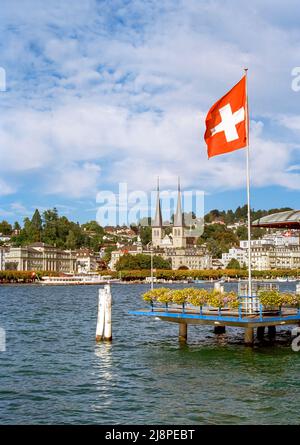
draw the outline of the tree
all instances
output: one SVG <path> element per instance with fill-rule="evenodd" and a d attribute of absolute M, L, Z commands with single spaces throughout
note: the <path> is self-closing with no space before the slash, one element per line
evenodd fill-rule
<path fill-rule="evenodd" d="M 40 232 L 42 229 L 42 219 L 38 209 L 36 209 L 31 220 L 31 224 L 33 228 Z"/>
<path fill-rule="evenodd" d="M 91 221 L 86 223 L 81 226 L 82 229 L 86 231 L 93 232 L 96 234 L 101 235 L 99 234 L 103 235 L 104 234 L 104 230 L 102 226 L 99 225 L 97 221 L 93 220 Z"/>
<path fill-rule="evenodd" d="M 18 221 L 15 221 L 13 228 L 14 231 L 20 231 L 21 229 L 21 227 Z"/>
<path fill-rule="evenodd" d="M 0 223 L 0 233 L 3 235 L 10 235 L 12 231 L 12 227 L 11 224 L 4 220 L 1 222 Z"/>
<path fill-rule="evenodd" d="M 140 235 L 141 241 L 143 245 L 146 245 L 151 241 L 152 237 L 152 230 L 151 226 L 145 226 L 140 228 Z"/>
<path fill-rule="evenodd" d="M 230 269 L 241 269 L 240 264 L 238 260 L 234 258 L 232 258 L 227 265 L 227 268 Z"/>
<path fill-rule="evenodd" d="M 123 255 L 118 261 L 116 265 L 116 271 L 129 270 L 134 270 L 151 269 L 151 259 L 150 255 L 140 254 L 134 255 L 128 254 Z M 153 258 L 153 267 L 159 269 L 171 269 L 171 265 L 169 261 L 164 259 L 160 256 L 154 255 Z"/>
<path fill-rule="evenodd" d="M 73 231 L 71 230 L 70 229 L 68 235 L 66 239 L 66 244 L 67 248 L 72 250 L 75 249 L 76 245 L 76 237 Z"/>

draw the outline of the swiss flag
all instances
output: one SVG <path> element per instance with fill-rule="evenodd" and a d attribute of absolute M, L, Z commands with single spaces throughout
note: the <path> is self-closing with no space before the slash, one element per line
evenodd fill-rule
<path fill-rule="evenodd" d="M 206 129 L 204 137 L 207 145 L 208 157 L 227 153 L 247 146 L 248 130 L 247 94 L 246 91 L 246 74 L 236 85 L 212 106 L 207 115 L 206 120 Z"/>

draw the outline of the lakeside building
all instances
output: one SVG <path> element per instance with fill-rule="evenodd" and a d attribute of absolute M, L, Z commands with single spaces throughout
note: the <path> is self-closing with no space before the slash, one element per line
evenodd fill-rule
<path fill-rule="evenodd" d="M 224 268 L 228 268 L 227 267 L 229 263 L 233 258 L 239 262 L 240 266 L 242 266 L 247 263 L 248 259 L 247 250 L 242 248 L 230 248 L 228 253 L 223 253 L 222 255 L 222 259 L 221 261 Z"/>
<path fill-rule="evenodd" d="M 300 268 L 300 253 L 299 232 L 288 231 L 283 233 L 278 232 L 265 234 L 261 239 L 255 240 L 251 240 L 251 267 L 255 270 L 284 269 L 296 269 Z M 228 253 L 222 253 L 222 259 L 223 267 L 226 267 L 231 259 L 235 259 L 239 262 L 241 266 L 248 263 L 248 241 L 240 241 L 240 248 L 230 248 Z"/>
<path fill-rule="evenodd" d="M 71 250 L 62 250 L 55 247 L 41 242 L 37 242 L 28 246 L 18 247 L 10 247 L 5 256 L 5 269 L 24 271 L 33 270 L 40 270 L 70 273 L 76 272 L 76 255 Z"/>
<path fill-rule="evenodd" d="M 76 253 L 76 268 L 79 274 L 80 273 L 86 273 L 93 272 L 97 271 L 98 267 L 98 264 L 97 257 L 93 252 L 88 249 L 79 249 Z"/>

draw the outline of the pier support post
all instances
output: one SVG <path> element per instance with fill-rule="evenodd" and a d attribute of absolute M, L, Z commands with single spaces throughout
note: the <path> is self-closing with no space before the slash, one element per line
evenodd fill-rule
<path fill-rule="evenodd" d="M 265 327 L 263 326 L 261 326 L 257 328 L 257 337 L 259 340 L 263 340 L 265 332 Z"/>
<path fill-rule="evenodd" d="M 179 323 L 179 341 L 185 343 L 187 340 L 187 324 L 185 323 Z"/>
<path fill-rule="evenodd" d="M 276 336 L 276 326 L 274 325 L 270 325 L 272 326 L 268 326 L 268 335 L 270 339 L 274 339 Z"/>
<path fill-rule="evenodd" d="M 254 328 L 248 328 L 250 327 L 246 328 L 245 327 L 244 341 L 246 345 L 252 345 L 254 340 Z"/>
<path fill-rule="evenodd" d="M 214 334 L 224 334 L 226 331 L 226 327 L 224 326 L 217 325 L 215 326 L 214 327 Z"/>
<path fill-rule="evenodd" d="M 101 341 L 103 340 L 108 341 L 112 341 L 112 320 L 111 316 L 112 308 L 112 298 L 111 294 L 110 285 L 105 285 L 103 289 L 99 289 L 98 306 L 98 311 L 96 331 L 96 341 Z"/>

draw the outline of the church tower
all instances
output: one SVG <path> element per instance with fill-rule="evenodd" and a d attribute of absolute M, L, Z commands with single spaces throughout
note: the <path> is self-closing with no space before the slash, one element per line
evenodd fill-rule
<path fill-rule="evenodd" d="M 157 189 L 157 195 L 156 208 L 155 217 L 152 223 L 152 241 L 153 247 L 160 247 L 163 236 L 163 230 L 162 219 L 161 208 L 159 190 L 159 180 L 158 178 Z"/>
<path fill-rule="evenodd" d="M 177 207 L 176 212 L 174 216 L 174 222 L 172 231 L 173 239 L 173 247 L 176 248 L 185 248 L 186 246 L 186 240 L 184 236 L 184 226 L 182 210 L 181 201 L 180 181 L 178 177 L 178 192 Z"/>

